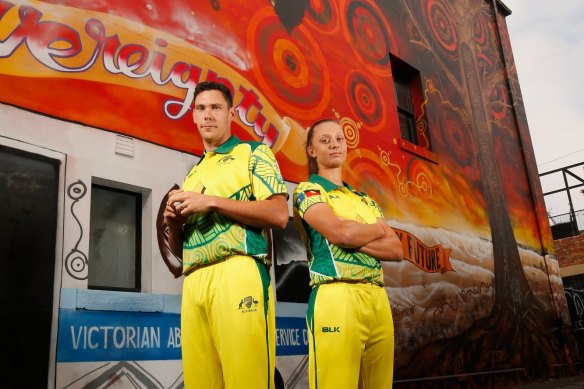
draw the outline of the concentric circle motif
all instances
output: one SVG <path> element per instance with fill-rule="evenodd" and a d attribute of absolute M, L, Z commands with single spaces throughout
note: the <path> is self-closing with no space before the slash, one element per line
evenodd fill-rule
<path fill-rule="evenodd" d="M 381 163 L 386 166 L 389 166 L 390 162 L 390 155 L 387 151 L 383 150 L 378 147 L 379 149 L 380 154 L 379 155 Z"/>
<path fill-rule="evenodd" d="M 299 26 L 289 35 L 269 6 L 256 13 L 250 22 L 247 32 L 247 43 L 255 62 L 253 72 L 263 93 L 276 107 L 297 118 L 309 121 L 319 119 L 330 100 L 330 82 L 328 69 L 320 48 L 317 42 L 303 26 Z"/>
<path fill-rule="evenodd" d="M 305 20 L 310 26 L 325 34 L 332 34 L 337 32 L 340 28 L 337 4 L 334 4 L 334 0 L 310 0 L 310 5 L 307 11 L 307 16 Z"/>
<path fill-rule="evenodd" d="M 430 149 L 430 142 L 427 131 L 428 127 L 427 122 L 425 119 L 418 119 L 416 122 L 416 129 L 418 137 L 418 146 L 425 149 Z"/>
<path fill-rule="evenodd" d="M 74 206 L 80 199 L 84 197 L 87 192 L 87 186 L 80 180 L 70 184 L 67 189 L 67 195 L 74 201 L 71 205 L 71 213 L 78 224 L 80 229 L 80 236 L 75 246 L 70 252 L 65 259 L 65 269 L 70 276 L 76 279 L 81 280 L 87 279 L 88 275 L 87 261 L 87 257 L 82 251 L 78 250 L 78 246 L 83 234 L 82 226 L 73 210 Z"/>
<path fill-rule="evenodd" d="M 65 268 L 67 272 L 71 277 L 79 280 L 83 280 L 88 278 L 87 258 L 85 254 L 79 250 L 73 249 L 67 256 L 65 260 Z"/>
<path fill-rule="evenodd" d="M 438 114 L 437 122 L 441 130 L 443 141 L 448 150 L 448 154 L 455 159 L 458 164 L 465 166 L 471 162 L 473 154 L 473 144 L 470 135 L 471 129 L 459 113 L 448 106 L 443 104 Z"/>
<path fill-rule="evenodd" d="M 374 3 L 365 2 L 361 0 L 343 0 L 341 6 L 342 13 L 341 16 L 342 20 L 341 24 L 346 38 L 353 49 L 356 57 L 359 60 L 366 66 L 369 71 L 382 75 L 388 75 L 390 72 L 389 59 L 390 47 L 395 52 L 397 48 L 397 43 L 391 32 L 390 26 L 384 18 L 382 13 Z"/>
<path fill-rule="evenodd" d="M 408 185 L 409 187 L 413 187 L 416 191 L 418 193 L 428 198 L 433 195 L 433 187 L 431 179 L 431 173 L 428 167 L 428 163 L 420 159 L 412 158 L 409 162 L 407 167 Z"/>
<path fill-rule="evenodd" d="M 79 180 L 68 186 L 67 193 L 70 198 L 74 200 L 78 200 L 80 199 L 85 195 L 87 191 L 87 187 L 86 186 L 82 181 Z"/>
<path fill-rule="evenodd" d="M 359 143 L 359 131 L 362 125 L 362 123 L 354 121 L 354 120 L 348 117 L 342 117 L 338 112 L 334 111 L 335 116 L 339 122 L 344 134 L 346 142 L 348 148 L 356 148 Z"/>
<path fill-rule="evenodd" d="M 386 117 L 385 103 L 381 94 L 372 80 L 365 74 L 359 71 L 354 71 L 348 74 L 345 85 L 349 106 L 357 119 L 367 126 L 369 130 L 379 130 L 385 125 Z"/>
<path fill-rule="evenodd" d="M 452 53 L 456 51 L 458 44 L 458 36 L 452 19 L 447 10 L 440 0 L 428 0 L 426 4 L 426 11 L 429 25 L 435 38 L 443 48 Z"/>

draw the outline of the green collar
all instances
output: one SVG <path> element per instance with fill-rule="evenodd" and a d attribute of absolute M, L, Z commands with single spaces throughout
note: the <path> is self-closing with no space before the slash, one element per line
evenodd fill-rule
<path fill-rule="evenodd" d="M 214 150 L 213 151 L 214 153 L 223 154 L 229 153 L 234 147 L 241 143 L 241 141 L 234 135 L 233 134 L 230 138 Z M 203 155 L 207 154 L 206 150 Z"/>
<path fill-rule="evenodd" d="M 316 183 L 320 185 L 328 192 L 329 192 L 335 189 L 346 187 L 346 188 L 351 191 L 355 191 L 354 190 L 350 185 L 343 181 L 344 186 L 339 186 L 333 183 L 327 179 L 323 177 L 316 174 L 312 174 L 309 179 L 310 182 Z"/>

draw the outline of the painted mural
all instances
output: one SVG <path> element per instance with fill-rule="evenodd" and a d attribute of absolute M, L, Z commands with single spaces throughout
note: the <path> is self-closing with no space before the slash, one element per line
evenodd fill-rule
<path fill-rule="evenodd" d="M 203 146 L 192 124 L 190 106 L 195 85 L 202 80 L 222 80 L 234 93 L 237 113 L 233 131 L 242 138 L 262 141 L 273 149 L 286 180 L 293 183 L 307 178 L 303 141 L 305 127 L 320 117 L 336 117 L 342 125 L 349 145 L 346 178 L 352 185 L 373 195 L 402 240 L 406 261 L 384 264 L 386 286 L 394 315 L 396 334 L 396 387 L 465 387 L 500 388 L 554 374 L 552 366 L 568 366 L 575 361 L 568 311 L 537 176 L 518 80 L 504 18 L 495 2 L 484 0 L 302 0 L 196 1 L 192 0 L 100 1 L 66 0 L 42 1 L 0 0 L 0 102 L 38 113 L 137 138 L 165 147 L 201 156 Z M 418 145 L 401 139 L 390 54 L 420 72 L 420 90 L 413 95 Z M 122 361 L 114 369 L 153 382 L 139 387 L 180 387 L 180 379 L 164 385 L 156 381 L 153 364 Z M 72 258 L 66 269 L 70 277 L 79 277 L 85 256 Z M 112 367 L 101 364 L 90 387 L 104 387 L 104 374 Z M 298 374 L 289 379 L 287 388 L 301 387 Z M 80 192 L 71 192 L 70 199 L 81 198 Z M 70 375 L 70 385 L 79 377 Z"/>

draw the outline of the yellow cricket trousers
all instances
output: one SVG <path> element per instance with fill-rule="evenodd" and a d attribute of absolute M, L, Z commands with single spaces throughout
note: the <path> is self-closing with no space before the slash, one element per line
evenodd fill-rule
<path fill-rule="evenodd" d="M 184 278 L 181 314 L 181 334 L 184 383 L 186 389 L 274 389 L 275 349 L 275 305 L 267 268 L 252 258 L 245 256 L 233 256 L 223 261 L 197 269 Z"/>
<path fill-rule="evenodd" d="M 312 290 L 307 311 L 307 324 L 309 331 L 309 383 L 311 389 L 391 389 L 393 380 L 394 348 L 394 328 L 388 296 L 384 288 L 373 284 L 336 282 L 317 286 Z"/>

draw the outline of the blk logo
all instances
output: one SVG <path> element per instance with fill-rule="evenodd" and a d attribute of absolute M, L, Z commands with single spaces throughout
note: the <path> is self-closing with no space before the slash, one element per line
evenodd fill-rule
<path fill-rule="evenodd" d="M 340 327 L 331 327 L 325 326 L 323 327 L 322 328 L 322 332 L 325 333 L 340 333 Z"/>

